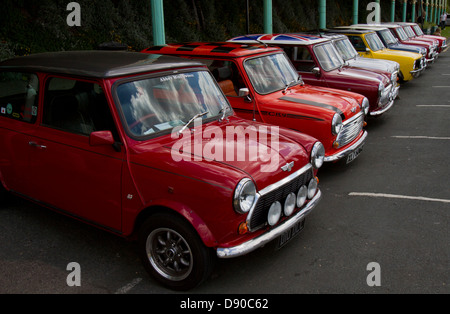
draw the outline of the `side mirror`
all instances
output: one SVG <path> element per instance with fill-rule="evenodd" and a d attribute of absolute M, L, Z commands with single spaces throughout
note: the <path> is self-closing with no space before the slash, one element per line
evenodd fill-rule
<path fill-rule="evenodd" d="M 365 51 L 366 53 L 370 53 L 370 49 L 367 47 L 366 46 Z"/>
<path fill-rule="evenodd" d="M 319 67 L 315 67 L 312 69 L 312 73 L 316 75 L 316 76 L 320 76 L 321 72 L 321 71 Z"/>
<path fill-rule="evenodd" d="M 239 97 L 245 97 L 245 101 L 250 102 L 251 102 L 250 93 L 248 88 L 240 88 L 239 91 Z"/>
<path fill-rule="evenodd" d="M 89 137 L 89 145 L 94 146 L 113 145 L 115 142 L 114 138 L 111 132 L 112 131 L 95 131 L 97 132 L 92 132 Z"/>

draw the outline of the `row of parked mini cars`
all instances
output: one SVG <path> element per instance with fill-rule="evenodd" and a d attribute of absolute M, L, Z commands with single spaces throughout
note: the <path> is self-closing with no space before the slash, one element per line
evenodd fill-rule
<path fill-rule="evenodd" d="M 444 39 L 421 35 L 414 25 L 354 25 L 316 33 L 245 35 L 222 42 L 172 44 L 148 48 L 141 52 L 96 51 L 52 52 L 14 58 L 0 63 L 0 200 L 2 205 L 14 194 L 126 238 L 137 239 L 144 266 L 157 281 L 172 289 L 183 290 L 195 287 L 210 276 L 215 258 L 230 258 L 248 253 L 274 240 L 280 248 L 301 231 L 306 217 L 321 199 L 317 173 L 324 162 L 351 163 L 361 153 L 367 137 L 364 127 L 370 118 L 389 113 L 399 92 L 400 84 L 419 76 L 447 47 Z M 417 32 L 413 40 L 394 40 L 395 30 L 408 27 Z M 392 48 L 383 40 L 385 31 Z"/>

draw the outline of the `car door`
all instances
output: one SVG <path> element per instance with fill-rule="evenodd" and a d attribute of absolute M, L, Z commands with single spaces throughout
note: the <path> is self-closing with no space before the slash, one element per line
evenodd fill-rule
<path fill-rule="evenodd" d="M 301 76 L 304 82 L 311 85 L 327 87 L 326 77 L 326 73 L 321 70 L 320 66 L 311 53 L 311 52 L 307 46 L 300 46 L 284 45 L 281 46 L 291 61 L 298 72 Z"/>
<path fill-rule="evenodd" d="M 30 196 L 54 208 L 92 223 L 117 231 L 121 231 L 121 174 L 124 155 L 123 149 L 118 149 L 119 145 L 109 145 L 91 146 L 90 141 L 91 132 L 104 131 L 110 131 L 119 142 L 118 134 L 104 92 L 98 83 L 61 77 L 48 77 L 45 86 L 41 124 L 30 142 L 31 151 L 30 156 L 30 183 L 33 187 L 30 192 Z"/>
<path fill-rule="evenodd" d="M 39 79 L 37 74 L 17 71 L 2 71 L 0 74 L 0 180 L 3 180 L 7 188 L 16 193 L 23 195 L 28 195 L 33 186 L 29 182 L 30 171 L 29 167 L 31 147 L 29 143 L 37 129 L 37 123 L 39 96 Z"/>

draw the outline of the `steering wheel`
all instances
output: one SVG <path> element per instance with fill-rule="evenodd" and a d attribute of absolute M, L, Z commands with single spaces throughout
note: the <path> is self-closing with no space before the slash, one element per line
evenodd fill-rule
<path fill-rule="evenodd" d="M 129 126 L 130 129 L 132 129 L 138 125 L 141 124 L 145 123 L 143 122 L 155 116 L 155 115 L 153 112 L 152 114 L 148 114 L 144 116 L 141 117 L 137 120 L 131 124 Z"/>

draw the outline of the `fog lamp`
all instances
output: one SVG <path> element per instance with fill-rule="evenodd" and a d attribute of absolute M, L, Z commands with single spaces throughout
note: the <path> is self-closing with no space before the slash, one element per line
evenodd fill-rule
<path fill-rule="evenodd" d="M 269 225 L 274 226 L 279 220 L 281 215 L 282 207 L 280 202 L 276 201 L 271 206 L 268 213 L 268 221 Z"/>
<path fill-rule="evenodd" d="M 292 214 L 295 208 L 296 202 L 296 196 L 294 193 L 290 193 L 287 197 L 284 206 L 284 215 L 288 217 L 289 216 Z"/>
<path fill-rule="evenodd" d="M 301 208 L 304 204 L 306 202 L 307 194 L 308 189 L 307 188 L 304 184 L 303 186 L 301 186 L 298 192 L 297 197 L 297 207 Z"/>

